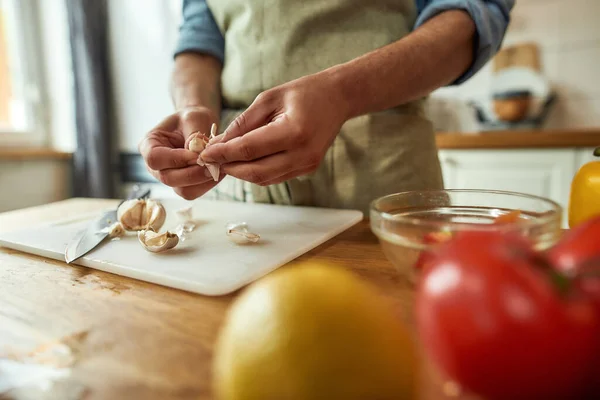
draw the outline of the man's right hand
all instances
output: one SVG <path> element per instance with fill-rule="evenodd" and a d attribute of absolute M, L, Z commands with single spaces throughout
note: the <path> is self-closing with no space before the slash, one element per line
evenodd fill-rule
<path fill-rule="evenodd" d="M 191 134 L 199 131 L 208 136 L 212 123 L 218 123 L 217 118 L 209 108 L 201 107 L 187 107 L 168 117 L 146 134 L 138 147 L 148 170 L 156 179 L 168 186 L 172 187 L 177 194 L 187 200 L 193 200 L 203 195 L 217 184 L 211 177 L 206 167 L 197 164 L 198 154 L 187 149 L 187 143 Z M 223 179 L 223 174 L 219 179 Z"/>

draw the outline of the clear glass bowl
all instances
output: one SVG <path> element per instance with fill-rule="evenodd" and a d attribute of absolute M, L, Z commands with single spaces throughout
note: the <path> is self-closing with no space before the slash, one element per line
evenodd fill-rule
<path fill-rule="evenodd" d="M 463 230 L 494 231 L 516 231 L 530 238 L 538 249 L 542 250 L 552 246 L 560 237 L 563 210 L 560 205 L 546 198 L 512 192 L 484 190 L 438 190 L 434 191 L 413 191 L 387 195 L 371 202 L 370 221 L 372 232 L 378 237 L 384 253 L 402 275 L 412 282 L 417 278 L 417 269 L 415 265 L 421 253 L 433 248 L 436 244 L 427 243 L 426 237 L 432 233 L 441 232 L 457 232 Z M 496 217 L 520 210 L 519 220 L 502 224 L 493 224 Z"/>

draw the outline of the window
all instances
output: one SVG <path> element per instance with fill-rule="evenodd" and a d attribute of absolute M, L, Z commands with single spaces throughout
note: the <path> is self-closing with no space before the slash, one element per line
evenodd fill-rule
<path fill-rule="evenodd" d="M 39 145 L 46 144 L 47 139 L 46 124 L 44 120 L 43 93 L 42 88 L 43 60 L 40 42 L 40 34 L 37 11 L 38 0 L 0 0 L 0 145 L 22 145 L 26 144 Z"/>

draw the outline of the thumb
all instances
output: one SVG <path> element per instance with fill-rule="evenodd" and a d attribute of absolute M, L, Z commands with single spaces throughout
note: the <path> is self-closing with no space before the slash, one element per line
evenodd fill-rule
<path fill-rule="evenodd" d="M 215 119 L 211 112 L 204 109 L 190 108 L 180 113 L 180 126 L 181 132 L 185 140 L 185 148 L 187 148 L 190 138 L 194 133 L 199 132 L 208 137 L 210 133 L 211 126 L 215 120 Z"/>
<path fill-rule="evenodd" d="M 222 136 L 220 143 L 226 142 L 234 138 L 242 136 L 266 124 L 270 121 L 270 116 L 274 114 L 273 98 L 265 93 L 260 94 L 250 106 L 229 124 Z"/>

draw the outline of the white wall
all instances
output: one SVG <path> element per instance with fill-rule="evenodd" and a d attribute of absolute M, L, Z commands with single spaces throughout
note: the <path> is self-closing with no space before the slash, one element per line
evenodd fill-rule
<path fill-rule="evenodd" d="M 42 41 L 33 57 L 41 63 L 43 75 L 42 83 L 47 97 L 47 108 L 43 111 L 51 146 L 56 149 L 69 152 L 76 148 L 72 87 L 72 68 L 70 54 L 67 18 L 64 0 L 36 0 L 39 7 L 39 29 L 41 33 Z M 70 195 L 71 170 L 69 161 L 56 159 L 36 159 L 26 158 L 22 160 L 4 159 L 0 158 L 0 212 L 38 205 L 65 199 Z"/>
<path fill-rule="evenodd" d="M 600 62 L 600 24 L 597 19 L 600 14 L 600 0 L 517 0 L 512 15 L 512 20 L 505 38 L 504 45 L 533 41 L 539 45 L 543 72 L 557 92 L 558 100 L 546 124 L 546 128 L 579 128 L 600 126 L 600 81 L 598 73 Z M 433 103 L 439 108 L 444 108 L 440 100 L 462 101 L 485 98 L 489 93 L 492 75 L 490 62 L 480 72 L 469 81 L 458 87 L 440 89 L 433 94 Z M 467 114 L 463 113 L 460 122 L 454 121 L 450 130 L 456 130 L 456 126 L 467 129 L 473 126 Z"/>
<path fill-rule="evenodd" d="M 40 29 L 42 36 L 42 45 L 44 57 L 44 81 L 48 98 L 47 119 L 49 123 L 49 132 L 51 146 L 62 151 L 72 152 L 76 147 L 75 123 L 73 93 L 73 85 L 72 62 L 70 52 L 68 19 L 66 13 L 65 0 L 38 0 L 40 11 Z"/>
<path fill-rule="evenodd" d="M 0 212 L 40 205 L 68 198 L 70 191 L 70 169 L 69 162 L 64 160 L 34 160 L 29 159 L 25 160 L 0 160 Z"/>
<path fill-rule="evenodd" d="M 177 37 L 181 14 L 181 0 L 109 0 L 111 58 L 116 126 L 120 139 L 119 146 L 121 150 L 136 151 L 139 140 L 148 130 L 173 111 L 168 88 L 174 47 Z"/>

